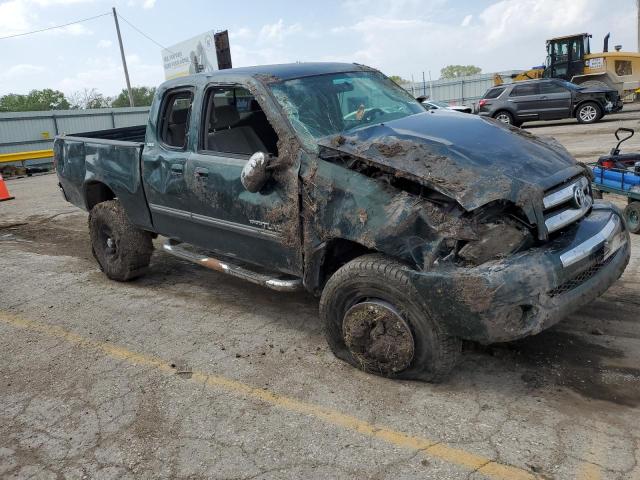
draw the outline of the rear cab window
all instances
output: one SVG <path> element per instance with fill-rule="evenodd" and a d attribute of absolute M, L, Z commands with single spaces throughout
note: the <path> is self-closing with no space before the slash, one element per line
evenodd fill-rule
<path fill-rule="evenodd" d="M 184 150 L 186 148 L 188 135 L 189 121 L 193 99 L 193 94 L 192 90 L 168 91 L 163 102 L 159 124 L 160 140 L 167 148 Z"/>
<path fill-rule="evenodd" d="M 505 87 L 499 87 L 497 88 L 493 88 L 487 91 L 483 97 L 485 99 L 494 99 L 499 97 L 505 89 Z"/>

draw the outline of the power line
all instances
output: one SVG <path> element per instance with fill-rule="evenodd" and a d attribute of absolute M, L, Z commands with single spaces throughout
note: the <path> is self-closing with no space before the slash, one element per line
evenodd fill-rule
<path fill-rule="evenodd" d="M 120 14 L 116 14 L 131 27 L 146 38 L 155 44 L 163 49 L 168 50 L 170 50 L 169 49 L 158 42 L 145 33 L 135 26 L 129 21 Z"/>
<path fill-rule="evenodd" d="M 0 41 L 1 40 L 23 36 L 42 32 L 55 29 L 61 28 L 72 25 L 103 17 L 111 14 L 110 12 L 102 14 L 82 19 L 60 25 L 45 28 L 28 32 L 10 35 L 8 36 L 0 37 Z"/>

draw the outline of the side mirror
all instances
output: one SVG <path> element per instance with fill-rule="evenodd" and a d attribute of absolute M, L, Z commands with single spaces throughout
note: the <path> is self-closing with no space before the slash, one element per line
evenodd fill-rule
<path fill-rule="evenodd" d="M 241 183 L 246 190 L 252 193 L 256 193 L 260 191 L 271 177 L 271 174 L 268 168 L 269 159 L 266 153 L 258 151 L 252 155 L 243 168 L 240 177 Z"/>

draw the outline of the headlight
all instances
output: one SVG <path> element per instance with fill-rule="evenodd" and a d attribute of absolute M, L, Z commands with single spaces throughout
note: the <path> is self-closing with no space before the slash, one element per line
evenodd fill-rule
<path fill-rule="evenodd" d="M 520 250 L 531 243 L 533 239 L 531 234 L 526 228 L 518 226 L 506 220 L 484 224 L 478 227 L 479 239 L 465 244 L 458 252 L 458 256 L 474 265 L 480 265 L 490 260 L 505 257 Z"/>

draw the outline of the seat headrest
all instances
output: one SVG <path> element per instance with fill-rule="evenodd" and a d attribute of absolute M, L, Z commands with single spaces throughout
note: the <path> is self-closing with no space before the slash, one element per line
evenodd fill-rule
<path fill-rule="evenodd" d="M 214 109 L 214 116 L 215 118 L 214 127 L 216 130 L 229 127 L 235 125 L 240 119 L 239 115 L 235 107 L 231 105 L 222 105 Z"/>
<path fill-rule="evenodd" d="M 187 118 L 189 110 L 187 109 L 180 109 L 176 110 L 173 110 L 171 114 L 171 123 L 176 124 L 184 124 L 187 122 Z"/>

